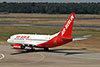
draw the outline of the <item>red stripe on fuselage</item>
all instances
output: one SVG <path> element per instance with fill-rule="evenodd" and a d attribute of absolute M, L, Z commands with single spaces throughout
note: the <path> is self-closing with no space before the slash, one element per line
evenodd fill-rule
<path fill-rule="evenodd" d="M 72 38 L 67 40 L 64 40 L 60 38 L 57 36 L 55 37 L 49 41 L 42 44 L 39 44 L 38 47 L 43 48 L 50 48 L 60 46 L 66 44 L 64 43 L 68 43 L 72 41 Z"/>

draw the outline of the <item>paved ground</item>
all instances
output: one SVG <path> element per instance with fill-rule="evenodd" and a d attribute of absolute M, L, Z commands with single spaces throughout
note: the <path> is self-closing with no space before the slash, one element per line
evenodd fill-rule
<path fill-rule="evenodd" d="M 0 46 L 0 58 L 3 57 L 2 55 L 3 54 L 4 56 L 4 58 L 1 59 L 0 62 L 0 67 L 41 67 L 39 66 L 44 67 L 62 67 L 60 66 L 65 67 L 100 67 L 100 53 L 88 52 L 77 50 L 61 49 L 52 49 L 48 52 L 44 52 L 43 50 L 31 51 L 21 51 L 19 52 L 10 48 L 9 46 Z"/>

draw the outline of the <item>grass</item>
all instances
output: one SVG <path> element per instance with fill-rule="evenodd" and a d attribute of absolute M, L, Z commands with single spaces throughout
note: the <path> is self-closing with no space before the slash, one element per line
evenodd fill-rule
<path fill-rule="evenodd" d="M 64 24 L 69 15 L 70 14 L 26 14 L 20 13 L 22 14 L 18 13 L 14 13 L 16 14 L 6 14 L 2 15 L 4 14 L 0 15 L 0 23 L 37 23 L 41 24 L 39 23 L 44 24 L 49 24 L 47 23 L 52 24 Z M 100 15 L 96 15 L 86 14 L 76 14 L 76 18 L 75 21 L 74 25 L 91 25 L 100 26 L 100 18 L 99 20 L 100 16 Z M 86 20 L 82 19 L 84 20 L 80 19 L 82 20 L 76 20 L 78 18 L 95 18 L 91 20 L 91 19 Z"/>

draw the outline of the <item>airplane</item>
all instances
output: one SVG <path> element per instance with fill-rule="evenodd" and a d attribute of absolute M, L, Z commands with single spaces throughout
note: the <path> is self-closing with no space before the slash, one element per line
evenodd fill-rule
<path fill-rule="evenodd" d="M 71 37 L 73 25 L 74 20 L 75 16 L 75 13 L 71 13 L 71 14 L 65 24 L 61 31 L 55 34 L 51 35 L 44 35 L 30 34 L 16 34 L 11 36 L 7 41 L 9 43 L 10 43 L 13 49 L 26 49 L 24 48 L 28 47 L 32 49 L 37 48 L 42 48 L 46 51 L 50 50 L 48 49 L 51 48 L 63 45 L 72 41 L 79 40 L 88 39 L 86 38 L 90 36 L 73 37 L 75 38 L 73 38 Z"/>

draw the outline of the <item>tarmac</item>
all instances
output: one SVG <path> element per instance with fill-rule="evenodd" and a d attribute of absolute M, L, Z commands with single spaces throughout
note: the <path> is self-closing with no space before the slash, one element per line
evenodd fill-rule
<path fill-rule="evenodd" d="M 4 46 L 0 45 L 0 67 L 100 67 L 100 53 L 98 52 L 91 52 L 83 51 L 80 49 L 81 50 L 62 49 L 54 49 L 56 48 L 50 49 L 50 51 L 43 51 L 42 49 L 38 49 L 34 51 L 29 51 L 23 50 L 25 51 L 18 51 L 13 49 L 12 50 L 10 46 Z"/>

